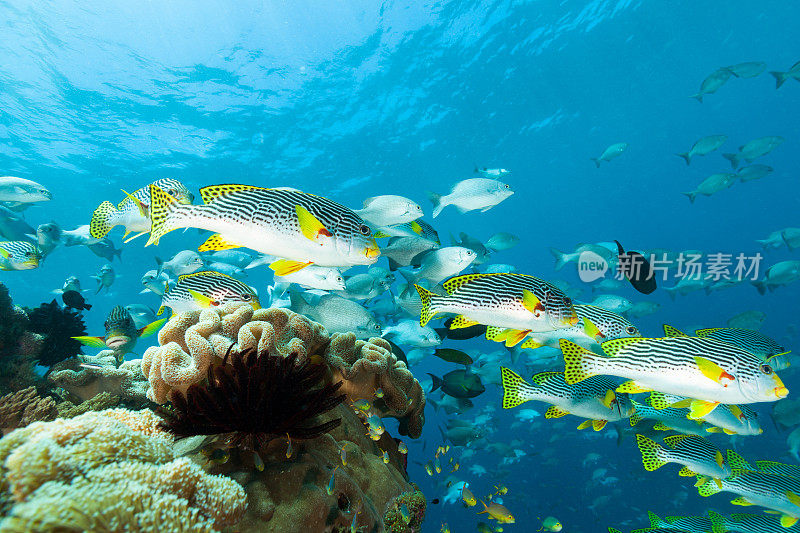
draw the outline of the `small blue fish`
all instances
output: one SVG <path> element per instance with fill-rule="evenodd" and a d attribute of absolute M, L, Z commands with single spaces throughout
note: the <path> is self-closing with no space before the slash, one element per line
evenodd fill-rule
<path fill-rule="evenodd" d="M 326 488 L 326 491 L 328 495 L 332 495 L 334 491 L 335 485 L 335 473 L 338 468 L 338 465 L 333 471 L 330 479 L 328 484 Z"/>
<path fill-rule="evenodd" d="M 401 517 L 405 524 L 409 524 L 411 520 L 411 514 L 406 504 L 404 504 L 399 508 L 399 512 L 401 516 Z"/>

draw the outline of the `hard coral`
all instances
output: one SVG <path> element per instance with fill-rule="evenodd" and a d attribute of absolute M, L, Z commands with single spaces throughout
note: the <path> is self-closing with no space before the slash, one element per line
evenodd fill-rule
<path fill-rule="evenodd" d="M 334 376 L 345 380 L 341 390 L 346 393 L 351 401 L 363 398 L 372 401 L 378 387 L 384 391 L 384 397 L 374 402 L 376 408 L 379 408 L 381 417 L 391 416 L 400 419 L 399 431 L 401 435 L 408 435 L 414 438 L 420 437 L 424 421 L 425 395 L 419 383 L 405 364 L 394 355 L 388 342 L 380 338 L 372 338 L 367 341 L 357 340 L 353 333 L 346 334 L 334 334 L 326 354 L 327 360 L 335 370 Z"/>
<path fill-rule="evenodd" d="M 63 308 L 54 300 L 50 303 L 43 303 L 39 307 L 28 310 L 28 321 L 27 330 L 44 336 L 44 346 L 38 357 L 40 364 L 47 367 L 81 353 L 81 343 L 71 337 L 86 335 L 85 323 L 79 314 L 70 308 Z"/>
<path fill-rule="evenodd" d="M 418 490 L 403 493 L 395 498 L 388 504 L 387 509 L 384 515 L 384 524 L 386 531 L 394 533 L 411 533 L 420 530 L 425 514 L 427 503 L 426 499 L 423 493 Z M 408 512 L 409 521 L 406 522 L 401 511 L 403 505 Z"/>
<path fill-rule="evenodd" d="M 271 355 L 282 355 L 297 354 L 301 360 L 311 354 L 320 352 L 329 341 L 324 327 L 300 315 L 284 309 L 263 309 L 255 310 L 247 303 L 225 304 L 219 308 L 183 313 L 173 316 L 158 334 L 159 346 L 147 348 L 142 361 L 142 369 L 150 384 L 147 394 L 148 398 L 157 403 L 166 403 L 171 390 L 184 392 L 193 384 L 205 378 L 209 366 L 219 362 L 233 344 L 237 350 L 244 351 L 252 348 Z"/>
<path fill-rule="evenodd" d="M 187 529 L 207 531 L 234 524 L 246 509 L 246 497 L 241 487 L 230 479 L 207 474 L 197 465 L 184 458 L 175 457 L 170 436 L 158 428 L 161 420 L 150 411 L 133 412 L 121 409 L 87 413 L 72 419 L 35 423 L 13 432 L 0 441 L 0 499 L 10 507 L 7 518 L 0 524 L 0 530 L 18 531 L 39 530 L 176 530 Z"/>
<path fill-rule="evenodd" d="M 287 435 L 294 439 L 313 439 L 339 425 L 341 418 L 317 424 L 311 422 L 315 417 L 328 411 L 344 401 L 345 395 L 335 393 L 342 384 L 322 385 L 325 367 L 312 364 L 307 357 L 297 364 L 298 355 L 293 353 L 286 357 L 265 353 L 259 354 L 253 347 L 244 352 L 231 354 L 230 361 L 209 369 L 207 383 L 190 385 L 185 394 L 174 390 L 170 397 L 174 410 L 166 416 L 164 427 L 179 437 L 230 434 L 230 445 L 257 451 L 273 438 Z"/>
<path fill-rule="evenodd" d="M 2 432 L 19 427 L 23 427 L 34 421 L 45 421 L 54 419 L 58 413 L 56 402 L 52 398 L 39 396 L 34 386 L 0 397 L 0 428 Z"/>
<path fill-rule="evenodd" d="M 135 404 L 146 401 L 146 392 L 148 384 L 141 370 L 141 360 L 124 361 L 118 368 L 116 358 L 112 350 L 103 350 L 95 356 L 79 356 L 57 364 L 53 368 L 48 377 L 55 384 L 63 388 L 82 401 L 86 401 L 103 392 L 107 392 L 124 400 Z"/>

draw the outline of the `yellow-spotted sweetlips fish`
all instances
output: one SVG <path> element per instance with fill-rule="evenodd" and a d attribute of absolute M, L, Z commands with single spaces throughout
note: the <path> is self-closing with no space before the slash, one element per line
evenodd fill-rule
<path fill-rule="evenodd" d="M 214 271 L 201 271 L 195 273 L 179 276 L 177 283 L 172 287 L 167 287 L 157 314 L 161 314 L 166 307 L 170 308 L 174 314 L 195 310 L 217 307 L 229 303 L 249 303 L 256 309 L 260 308 L 259 299 L 254 289 L 246 284 L 230 276 Z"/>
<path fill-rule="evenodd" d="M 420 316 L 420 324 L 424 325 L 438 313 L 453 313 L 458 315 L 450 325 L 451 330 L 481 324 L 500 327 L 505 329 L 497 340 L 506 340 L 511 346 L 522 340 L 528 333 L 563 329 L 576 324 L 578 320 L 571 300 L 560 289 L 549 283 L 533 276 L 521 274 L 498 273 L 494 274 L 470 274 L 454 277 L 441 284 L 448 295 L 441 296 L 415 285 L 423 305 Z"/>
<path fill-rule="evenodd" d="M 151 202 L 150 185 L 155 186 L 164 191 L 182 204 L 191 204 L 193 197 L 192 193 L 180 181 L 169 178 L 163 178 L 156 181 L 131 193 L 124 192 L 127 196 L 116 206 L 108 201 L 104 201 L 93 212 L 90 224 L 90 235 L 96 239 L 104 238 L 115 226 L 122 225 L 125 229 L 124 239 L 132 232 L 136 234 L 124 241 L 127 242 L 150 231 L 151 223 L 149 210 Z"/>
<path fill-rule="evenodd" d="M 592 426 L 595 431 L 599 431 L 610 421 L 616 421 L 629 417 L 634 411 L 632 403 L 627 394 L 614 392 L 617 381 L 606 376 L 599 376 L 571 385 L 565 382 L 563 372 L 546 371 L 534 375 L 530 384 L 510 369 L 502 367 L 501 372 L 503 391 L 503 409 L 510 409 L 530 400 L 540 401 L 551 404 L 545 414 L 545 418 L 557 418 L 570 414 L 588 419 L 577 428 L 582 429 Z"/>
<path fill-rule="evenodd" d="M 650 523 L 650 528 L 644 530 L 649 533 L 653 531 L 669 531 L 675 533 L 675 531 L 683 531 L 687 533 L 705 533 L 719 530 L 714 528 L 714 524 L 722 524 L 718 517 L 716 519 L 709 512 L 709 517 L 699 516 L 673 516 L 663 519 L 649 511 L 648 516 Z"/>
<path fill-rule="evenodd" d="M 800 519 L 800 479 L 792 476 L 758 471 L 732 450 L 728 450 L 728 461 L 733 471 L 733 475 L 723 478 L 719 486 L 714 480 L 705 480 L 701 475 L 696 484 L 700 496 L 708 496 L 722 492 L 730 492 L 738 495 L 731 503 L 744 506 L 757 505 L 775 511 L 781 515 L 780 522 L 784 528 L 790 528 Z"/>
<path fill-rule="evenodd" d="M 715 339 L 732 344 L 750 352 L 769 364 L 776 370 L 782 370 L 790 366 L 788 355 L 792 352 L 773 339 L 757 331 L 751 329 L 726 327 L 700 329 L 695 331 L 695 336 Z M 669 325 L 665 324 L 663 328 L 667 337 L 679 337 L 688 335 Z"/>
<path fill-rule="evenodd" d="M 26 241 L 2 241 L 0 244 L 0 270 L 9 271 L 28 270 L 38 268 L 42 255 L 37 248 L 36 244 Z"/>
<path fill-rule="evenodd" d="M 106 332 L 105 336 L 85 336 L 71 337 L 87 346 L 112 349 L 120 357 L 132 351 L 140 337 L 147 337 L 157 332 L 166 321 L 166 318 L 155 321 L 141 328 L 137 329 L 133 318 L 125 307 L 118 305 L 111 310 L 104 323 Z"/>
<path fill-rule="evenodd" d="M 732 513 L 728 516 L 723 516 L 718 514 L 713 511 L 709 511 L 709 516 L 716 515 L 718 523 L 721 527 L 713 531 L 739 532 L 742 533 L 790 533 L 798 528 L 792 528 L 788 529 L 782 525 L 784 517 L 779 514 Z"/>
<path fill-rule="evenodd" d="M 579 320 L 576 324 L 567 328 L 551 331 L 529 333 L 520 347 L 524 349 L 530 348 L 534 349 L 543 346 L 558 348 L 560 339 L 565 338 L 597 353 L 601 353 L 600 343 L 612 339 L 632 337 L 641 337 L 639 330 L 630 322 L 620 315 L 597 306 L 585 304 L 575 304 L 574 309 Z M 489 340 L 496 340 L 501 337 L 513 343 L 514 338 L 503 334 L 504 329 L 489 325 L 485 336 Z"/>
<path fill-rule="evenodd" d="M 203 187 L 200 192 L 205 205 L 181 205 L 176 199 L 157 187 L 151 185 L 152 204 L 151 209 L 152 230 L 147 245 L 156 244 L 167 233 L 176 229 L 190 227 L 216 232 L 199 247 L 199 251 L 223 250 L 240 247 L 247 247 L 261 253 L 281 258 L 269 264 L 278 276 L 284 276 L 311 265 L 342 267 L 373 264 L 377 261 L 380 251 L 369 226 L 352 210 L 323 197 L 287 189 L 270 189 L 247 185 L 227 184 Z"/>
<path fill-rule="evenodd" d="M 646 470 L 653 471 L 669 463 L 675 463 L 683 465 L 678 475 L 685 477 L 699 475 L 714 479 L 718 483 L 724 478 L 731 475 L 731 469 L 721 451 L 703 437 L 692 435 L 674 435 L 663 438 L 666 447 L 659 444 L 643 435 L 636 435 L 637 443 L 642 456 L 643 464 Z"/>
<path fill-rule="evenodd" d="M 588 377 L 600 374 L 628 378 L 616 391 L 632 393 L 655 391 L 692 398 L 690 416 L 701 419 L 721 403 L 738 404 L 776 401 L 788 395 L 788 390 L 769 364 L 765 363 L 749 352 L 727 343 L 713 339 L 694 337 L 677 337 L 673 338 L 625 338 L 603 342 L 600 347 L 609 356 L 601 356 L 564 339 L 560 345 L 565 360 L 566 383 L 577 383 Z"/>

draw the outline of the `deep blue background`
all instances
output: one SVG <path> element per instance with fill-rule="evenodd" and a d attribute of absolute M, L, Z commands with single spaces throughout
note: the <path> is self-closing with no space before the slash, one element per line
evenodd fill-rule
<path fill-rule="evenodd" d="M 423 190 L 446 192 L 455 181 L 471 176 L 474 165 L 510 168 L 515 195 L 489 212 L 460 215 L 451 206 L 436 221 L 441 236 L 463 231 L 484 239 L 501 230 L 521 236 L 520 246 L 496 257 L 530 274 L 554 278 L 550 245 L 567 250 L 579 243 L 619 239 L 628 246 L 754 253 L 769 232 L 798 224 L 797 150 L 800 83 L 790 80 L 777 92 L 772 76 L 731 80 L 702 104 L 689 97 L 717 67 L 748 61 L 765 61 L 771 70 L 786 70 L 799 59 L 794 21 L 800 19 L 800 5 L 784 1 L 596 1 L 476 2 L 238 2 L 69 2 L 17 2 L 0 5 L 0 174 L 35 179 L 53 190 L 54 200 L 26 212 L 32 225 L 53 220 L 68 228 L 87 223 L 95 205 L 161 177 L 177 177 L 193 189 L 222 181 L 297 187 L 357 208 L 365 197 L 381 194 L 405 194 L 430 209 Z M 550 513 L 562 518 L 568 532 L 597 531 L 607 524 L 647 525 L 642 508 L 668 515 L 701 511 L 706 503 L 691 491 L 685 505 L 672 499 L 682 483 L 670 467 L 645 475 L 631 442 L 618 448 L 613 439 L 589 440 L 573 430 L 575 418 L 562 428 L 549 422 L 533 433 L 512 434 L 525 440 L 528 456 L 503 481 L 510 490 L 507 501 L 523 531 Z M 742 310 L 758 309 L 769 314 L 764 331 L 793 346 L 786 327 L 796 324 L 798 289 L 793 285 L 763 297 L 747 284 L 708 296 L 698 293 L 672 301 L 662 292 L 650 297 L 664 305 L 658 315 L 636 321 L 646 334 L 658 335 L 661 322 L 684 326 L 715 326 Z M 161 257 L 201 242 L 192 232 L 167 236 L 160 247 L 144 249 L 142 239 L 126 245 L 113 294 L 91 299 L 96 306 L 86 317 L 96 335 L 108 310 L 118 303 L 158 303 L 152 296 L 138 296 L 140 275 Z M 38 271 L 0 273 L 18 303 L 32 305 L 47 300 L 68 274 L 78 274 L 86 289 L 103 261 L 82 248 L 56 250 Z M 787 141 L 762 160 L 776 171 L 765 179 L 741 184 L 691 205 L 684 195 L 712 173 L 730 171 L 721 154 L 763 135 L 782 135 Z M 431 505 L 426 530 L 434 531 L 446 520 L 454 531 L 471 530 L 474 511 Z M 410 473 L 433 498 L 438 492 L 414 460 L 428 460 L 440 437 L 431 411 L 425 452 L 413 444 Z M 720 151 L 686 164 L 673 154 L 687 151 L 698 137 L 723 133 L 730 138 Z M 743 448 L 761 457 L 782 458 L 785 436 L 770 428 Z M 603 455 L 599 465 L 621 480 L 614 486 L 587 485 L 594 467 L 582 468 L 581 459 L 591 450 Z M 590 160 L 615 141 L 631 144 L 622 156 L 597 170 Z M 511 414 L 503 414 L 494 440 L 511 440 Z M 478 403 L 499 405 L 499 391 L 492 385 Z M 248 280 L 263 292 L 270 275 L 256 272 Z M 493 469 L 497 458 L 481 454 L 469 460 Z M 792 256 L 786 249 L 767 254 L 767 265 Z M 481 496 L 495 479 L 491 473 L 476 482 Z M 446 370 L 445 366 L 426 361 L 414 371 Z M 723 495 L 707 501 L 731 512 Z M 543 466 L 548 448 L 559 466 Z M 609 496 L 607 503 L 586 509 L 598 496 Z M 559 276 L 579 284 L 571 268 Z M 636 301 L 644 299 L 627 288 L 622 293 Z"/>

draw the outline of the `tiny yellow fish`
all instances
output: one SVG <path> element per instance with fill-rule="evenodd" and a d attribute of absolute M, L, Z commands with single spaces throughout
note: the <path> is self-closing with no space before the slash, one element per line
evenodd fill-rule
<path fill-rule="evenodd" d="M 469 507 L 473 507 L 477 504 L 477 500 L 472 492 L 464 485 L 462 489 L 462 500 L 465 506 Z"/>
<path fill-rule="evenodd" d="M 285 455 L 287 459 L 291 458 L 293 454 L 293 449 L 291 439 L 288 433 L 287 434 L 287 439 L 288 443 L 286 453 Z"/>

